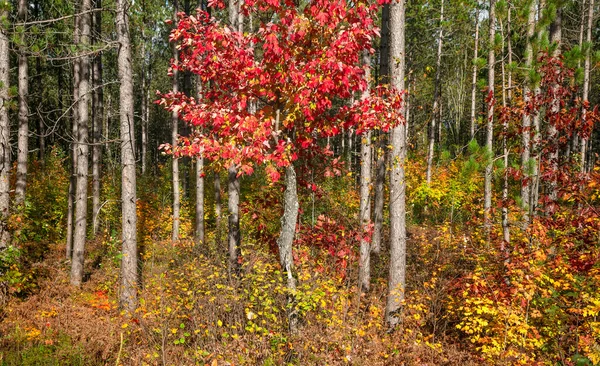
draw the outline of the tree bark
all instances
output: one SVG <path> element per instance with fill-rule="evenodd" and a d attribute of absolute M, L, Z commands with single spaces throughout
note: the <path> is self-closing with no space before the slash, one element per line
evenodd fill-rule
<path fill-rule="evenodd" d="M 80 286 L 83 279 L 83 271 L 87 223 L 87 212 L 88 204 L 87 200 L 88 186 L 88 157 L 89 153 L 88 140 L 88 129 L 89 115 L 88 110 L 89 98 L 89 77 L 90 67 L 89 56 L 84 54 L 80 58 L 80 76 L 79 85 L 80 101 L 78 106 L 79 112 L 78 128 L 77 165 L 76 199 L 75 206 L 75 224 L 73 242 L 73 254 L 71 272 L 71 284 L 75 286 Z M 91 0 L 82 0 L 81 5 L 81 32 L 80 43 L 84 50 L 88 48 L 90 44 L 91 26 Z"/>
<path fill-rule="evenodd" d="M 588 9 L 588 18 L 586 30 L 586 45 L 584 65 L 583 101 L 584 105 L 582 112 L 582 120 L 585 121 L 587 113 L 587 109 L 585 105 L 589 102 L 590 80 L 591 59 L 592 37 L 592 33 L 594 13 L 594 0 L 589 0 Z M 581 140 L 580 153 L 580 167 L 581 172 L 586 173 L 588 170 L 586 166 L 586 159 L 587 151 L 586 151 L 588 139 L 584 136 Z"/>
<path fill-rule="evenodd" d="M 400 322 L 400 313 L 403 299 L 405 295 L 406 278 L 406 213 L 405 192 L 406 188 L 404 164 L 406 156 L 405 125 L 401 124 L 392 129 L 391 136 L 391 157 L 390 162 L 391 166 L 390 177 L 390 224 L 391 228 L 390 241 L 390 262 L 388 284 L 388 295 L 385 315 L 388 326 L 392 329 Z M 391 65 L 390 76 L 392 86 L 400 91 L 404 90 L 405 68 L 405 0 L 398 0 L 390 4 L 390 59 L 396 61 Z"/>
<path fill-rule="evenodd" d="M 77 143 L 78 140 L 79 102 L 80 60 L 76 57 L 73 62 L 73 96 L 72 119 L 71 164 L 71 172 L 69 186 L 67 216 L 67 230 L 66 253 L 66 258 L 70 260 L 72 257 L 73 247 L 74 219 L 75 197 L 75 192 L 77 180 L 77 160 L 78 156 Z M 80 20 L 80 16 L 77 14 L 78 10 L 77 5 L 75 10 L 73 38 L 74 44 L 79 44 Z"/>
<path fill-rule="evenodd" d="M 93 234 L 97 235 L 99 229 L 100 197 L 101 189 L 100 185 L 101 179 L 101 156 L 102 150 L 101 141 L 102 137 L 101 132 L 103 120 L 104 110 L 103 100 L 104 96 L 103 92 L 102 63 L 102 54 L 100 53 L 94 56 L 93 63 L 93 91 L 92 111 L 92 131 L 94 144 L 92 148 L 92 209 Z M 102 36 L 102 11 L 98 11 L 93 14 L 94 20 L 95 35 L 93 38 L 94 43 Z M 95 9 L 102 9 L 102 0 L 95 0 Z"/>
<path fill-rule="evenodd" d="M 228 170 L 228 198 L 229 220 L 228 239 L 229 261 L 228 269 L 230 274 L 234 275 L 239 272 L 240 246 L 241 239 L 239 223 L 239 214 L 240 184 L 239 179 L 237 176 L 238 170 L 232 165 Z"/>
<path fill-rule="evenodd" d="M 490 0 L 489 23 L 489 40 L 488 67 L 488 106 L 487 117 L 486 140 L 486 151 L 488 155 L 488 161 L 485 168 L 484 187 L 484 225 L 487 233 L 490 234 L 492 223 L 491 211 L 492 191 L 493 156 L 493 135 L 494 113 L 494 107 L 495 99 L 494 95 L 495 65 L 495 52 L 494 48 L 495 40 L 495 27 L 496 23 L 495 14 L 495 0 Z"/>
<path fill-rule="evenodd" d="M 18 100 L 19 104 L 18 117 L 19 124 L 18 133 L 18 142 L 17 165 L 16 177 L 15 202 L 17 206 L 22 205 L 25 201 L 25 196 L 27 176 L 28 152 L 29 152 L 28 141 L 29 129 L 28 122 L 28 80 L 28 59 L 25 51 L 25 37 L 23 33 L 20 41 L 18 59 Z M 27 22 L 28 6 L 28 0 L 19 0 L 18 7 L 18 20 L 22 22 Z"/>
<path fill-rule="evenodd" d="M 362 135 L 361 148 L 360 202 L 360 213 L 359 213 L 362 236 L 360 242 L 359 280 L 359 287 L 362 292 L 368 292 L 370 287 L 370 258 L 371 248 L 370 241 L 364 237 L 369 228 L 371 221 L 371 207 L 370 194 L 372 182 L 372 158 L 371 131 L 369 130 Z M 363 55 L 363 62 L 365 69 L 365 73 L 367 76 L 367 88 L 362 95 L 363 100 L 369 97 L 370 69 L 370 56 L 366 51 Z"/>
<path fill-rule="evenodd" d="M 475 137 L 475 133 L 477 121 L 476 118 L 476 108 L 477 86 L 477 73 L 478 69 L 477 64 L 478 60 L 479 40 L 479 30 L 480 26 L 479 19 L 479 5 L 477 1 L 477 5 L 475 29 L 474 51 L 473 62 L 472 82 L 471 87 L 471 104 L 470 127 L 470 138 L 472 141 Z"/>
<path fill-rule="evenodd" d="M 173 212 L 172 235 L 172 243 L 176 242 L 179 238 L 180 216 L 180 194 L 179 159 L 175 156 L 172 161 L 172 177 L 173 199 Z M 177 111 L 172 111 L 172 129 L 171 133 L 172 140 L 171 142 L 173 146 L 177 146 L 178 140 L 178 124 L 179 120 Z M 172 86 L 173 93 L 177 93 L 179 91 L 178 70 L 173 69 L 173 88 Z M 179 61 L 178 49 L 173 44 L 173 56 L 176 63 Z M 176 23 L 177 21 L 178 1 L 174 0 L 174 17 Z"/>
<path fill-rule="evenodd" d="M 8 230 L 8 221 L 10 205 L 10 197 L 9 193 L 10 187 L 9 175 L 10 171 L 10 124 L 8 116 L 8 109 L 7 105 L 9 100 L 9 72 L 10 68 L 9 59 L 9 41 L 6 30 L 3 25 L 0 25 L 0 249 L 6 248 L 10 242 L 10 234 Z M 8 12 L 5 8 L 0 14 L 2 18 L 8 18 Z"/>
<path fill-rule="evenodd" d="M 441 66 L 441 60 L 443 44 L 443 32 L 444 10 L 444 0 L 442 0 L 441 3 L 438 40 L 436 60 L 436 75 L 434 89 L 434 96 L 432 116 L 429 134 L 428 156 L 427 163 L 426 180 L 428 187 L 431 182 L 433 158 L 435 146 L 435 141 L 436 125 L 438 117 L 440 117 L 440 92 Z M 441 126 L 441 121 L 439 121 L 439 122 Z"/>
<path fill-rule="evenodd" d="M 204 160 L 201 156 L 196 158 L 196 222 L 195 237 L 197 246 L 204 243 L 205 232 L 204 221 Z"/>
<path fill-rule="evenodd" d="M 283 205 L 284 211 L 281 221 L 282 226 L 280 235 L 277 241 L 279 252 L 281 266 L 286 280 L 287 290 L 287 310 L 289 329 L 291 333 L 297 332 L 298 315 L 295 306 L 295 293 L 297 281 L 294 266 L 292 248 L 298 216 L 299 204 L 297 192 L 297 183 L 295 170 L 292 163 L 286 169 L 284 199 Z"/>
<path fill-rule="evenodd" d="M 521 187 L 521 195 L 523 215 L 522 224 L 524 230 L 526 230 L 529 224 L 529 216 L 531 189 L 531 160 L 530 156 L 531 124 L 531 113 L 524 113 L 522 120 L 522 142 L 521 167 L 523 175 L 523 179 Z M 536 0 L 531 0 L 528 17 L 527 26 L 526 42 L 525 57 L 526 77 L 523 89 L 523 96 L 525 105 L 529 104 L 531 100 L 531 95 L 533 88 L 532 81 L 529 73 L 532 67 L 534 57 L 532 43 L 535 31 Z M 535 111 L 530 112 L 535 114 Z"/>
<path fill-rule="evenodd" d="M 221 222 L 222 213 L 221 192 L 221 187 L 220 174 L 217 170 L 214 173 L 214 188 L 215 210 L 215 222 L 217 238 L 217 242 L 221 243 L 221 238 L 219 237 Z"/>
<path fill-rule="evenodd" d="M 556 201 L 558 197 L 558 184 L 557 180 L 558 170 L 558 152 L 559 148 L 558 143 L 558 131 L 554 121 L 550 120 L 548 126 L 548 140 L 551 145 L 549 157 L 552 174 L 549 186 L 549 196 L 552 201 Z M 550 40 L 556 47 L 552 53 L 552 57 L 557 57 L 561 54 L 562 34 L 562 9 L 559 5 L 556 12 L 556 17 L 550 27 Z M 552 114 L 558 114 L 560 110 L 560 102 L 558 97 L 554 97 L 552 101 L 551 110 Z M 557 84 L 552 86 L 553 90 L 557 90 L 559 86 Z"/>
<path fill-rule="evenodd" d="M 135 152 L 134 115 L 134 100 L 133 90 L 131 48 L 129 28 L 128 5 L 128 0 L 117 0 L 117 14 L 116 21 L 118 42 L 120 46 L 118 54 L 118 64 L 120 84 L 120 130 L 121 140 L 122 190 L 121 198 L 122 202 L 122 241 L 121 286 L 120 305 L 132 315 L 137 305 L 138 262 L 137 249 L 137 236 L 136 225 L 137 221 L 136 204 L 136 175 Z"/>

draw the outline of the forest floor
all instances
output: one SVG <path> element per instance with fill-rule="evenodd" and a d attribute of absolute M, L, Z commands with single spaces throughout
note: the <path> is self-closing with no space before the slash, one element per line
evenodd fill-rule
<path fill-rule="evenodd" d="M 249 239 L 243 245 L 244 260 L 241 276 L 228 276 L 224 250 L 218 250 L 213 237 L 211 244 L 198 251 L 191 241 L 183 241 L 173 246 L 170 242 L 154 241 L 143 247 L 139 307 L 133 318 L 118 310 L 119 248 L 115 240 L 89 242 L 86 266 L 86 281 L 79 290 L 69 285 L 69 264 L 64 258 L 63 244 L 49 245 L 44 256 L 30 266 L 37 283 L 23 296 L 12 297 L 1 312 L 0 331 L 0 365 L 286 365 L 476 365 L 482 363 L 457 342 L 445 339 L 443 335 L 452 334 L 452 325 L 431 310 L 441 310 L 436 303 L 436 292 L 446 291 L 451 281 L 441 285 L 430 282 L 435 264 L 416 253 L 410 258 L 411 289 L 421 294 L 419 300 L 406 306 L 406 316 L 401 329 L 390 335 L 384 327 L 386 262 L 385 253 L 374 259 L 373 288 L 369 294 L 359 296 L 355 285 L 356 271 L 351 265 L 343 274 L 336 265 L 314 251 L 300 251 L 298 263 L 299 286 L 296 298 L 301 324 L 298 334 L 290 334 L 286 327 L 285 288 L 275 254 Z M 417 247 L 435 249 L 438 232 L 412 228 L 410 241 Z"/>

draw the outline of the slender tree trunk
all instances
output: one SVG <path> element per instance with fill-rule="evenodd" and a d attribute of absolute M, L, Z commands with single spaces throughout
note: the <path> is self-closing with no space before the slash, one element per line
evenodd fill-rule
<path fill-rule="evenodd" d="M 196 158 L 196 224 L 195 237 L 197 245 L 204 243 L 205 230 L 204 225 L 204 160 L 201 156 Z"/>
<path fill-rule="evenodd" d="M 382 8 L 381 30 L 380 53 L 380 71 L 379 84 L 389 84 L 389 70 L 390 46 L 389 42 L 390 38 L 390 4 L 384 4 Z"/>
<path fill-rule="evenodd" d="M 204 160 L 203 156 L 198 156 L 196 159 L 196 170 L 195 174 L 196 188 L 196 202 L 195 209 L 196 213 L 195 228 L 195 238 L 197 246 L 204 243 L 205 232 L 204 215 L 205 217 L 204 204 Z M 202 83 L 199 77 L 196 81 L 197 100 L 202 100 Z"/>
<path fill-rule="evenodd" d="M 142 175 L 146 175 L 147 165 L 148 126 L 149 114 L 149 85 L 148 70 L 149 66 L 146 59 L 147 54 L 146 51 L 146 45 L 147 39 L 143 30 L 142 32 L 142 37 L 143 41 L 141 49 L 142 71 L 142 83 L 141 128 L 141 171 Z"/>
<path fill-rule="evenodd" d="M 368 292 L 370 287 L 370 257 L 371 249 L 370 242 L 363 237 L 367 231 L 371 220 L 371 208 L 370 193 L 372 182 L 372 157 L 371 132 L 370 130 L 362 135 L 361 148 L 361 165 L 360 188 L 360 222 L 362 234 L 360 243 L 359 280 L 359 287 L 362 292 Z M 365 73 L 367 76 L 367 83 L 370 83 L 370 56 L 366 51 L 363 55 L 363 62 L 365 69 Z M 367 89 L 363 92 L 362 98 L 363 100 L 369 97 L 369 88 L 367 85 Z"/>
<path fill-rule="evenodd" d="M 385 315 L 388 326 L 393 330 L 400 320 L 401 303 L 405 296 L 406 276 L 406 212 L 405 193 L 406 187 L 404 166 L 406 156 L 405 125 L 401 124 L 392 129 L 391 136 L 391 157 L 390 162 L 391 166 L 390 177 L 390 224 L 391 228 L 390 241 L 390 261 L 388 285 L 388 295 Z M 400 91 L 404 90 L 405 68 L 405 0 L 398 0 L 390 4 L 390 32 L 391 36 L 390 59 L 397 61 L 391 64 L 390 78 L 392 86 Z"/>
<path fill-rule="evenodd" d="M 492 222 L 491 212 L 492 190 L 493 155 L 493 135 L 494 113 L 494 107 L 495 99 L 494 95 L 495 65 L 495 52 L 494 48 L 495 38 L 495 0 L 490 0 L 489 23 L 489 40 L 488 67 L 488 105 L 487 120 L 486 143 L 486 148 L 488 156 L 488 161 L 485 169 L 484 192 L 484 223 L 486 231 L 489 234 L 491 230 Z"/>
<path fill-rule="evenodd" d="M 508 253 L 508 245 L 510 242 L 510 234 L 508 214 L 508 168 L 509 156 L 507 142 L 508 124 L 508 120 L 504 119 L 502 126 L 503 129 L 502 138 L 503 160 L 504 164 L 503 174 L 502 197 L 502 204 L 501 213 L 503 237 L 503 242 L 502 249 L 506 258 Z M 502 77 L 502 100 L 503 106 L 505 109 L 510 101 L 508 95 L 512 82 L 510 72 L 507 72 L 506 68 L 504 55 L 502 55 L 501 67 Z M 510 4 L 508 4 L 509 8 L 508 12 L 507 35 L 509 39 L 508 43 L 510 44 Z M 504 44 L 505 37 L 504 28 L 500 20 L 500 28 L 502 33 L 502 53 L 505 49 Z M 508 79 L 508 88 L 506 84 L 506 79 Z M 508 58 L 510 59 L 510 46 Z"/>
<path fill-rule="evenodd" d="M 372 252 L 375 254 L 379 254 L 381 250 L 382 242 L 383 211 L 384 207 L 385 193 L 384 189 L 386 173 L 386 145 L 385 138 L 387 134 L 380 132 L 379 139 L 379 148 L 377 153 L 376 166 L 376 175 L 374 201 L 374 228 L 371 246 Z"/>
<path fill-rule="evenodd" d="M 88 157 L 89 153 L 88 138 L 88 129 L 89 115 L 88 110 L 89 98 L 89 83 L 90 61 L 87 55 L 80 56 L 80 77 L 79 84 L 80 102 L 78 106 L 79 112 L 77 158 L 77 174 L 75 212 L 75 224 L 73 242 L 73 257 L 71 271 L 71 284 L 75 286 L 80 286 L 83 279 L 83 269 L 85 253 L 85 247 L 87 223 L 87 212 L 88 204 L 87 200 L 88 186 Z M 82 0 L 81 5 L 81 32 L 80 43 L 85 50 L 90 45 L 91 25 L 91 0 Z"/>
<path fill-rule="evenodd" d="M 0 25 L 0 249 L 5 248 L 10 244 L 10 234 L 8 230 L 8 222 L 10 203 L 10 197 L 9 193 L 10 187 L 9 177 L 10 169 L 10 124 L 8 116 L 8 107 L 9 95 L 8 91 L 9 87 L 9 73 L 10 69 L 9 58 L 9 40 L 4 25 Z M 5 8 L 0 14 L 2 18 L 8 18 L 8 12 Z"/>
<path fill-rule="evenodd" d="M 475 138 L 475 133 L 477 121 L 476 118 L 476 108 L 477 86 L 477 74 L 478 68 L 477 64 L 478 60 L 479 38 L 479 30 L 480 26 L 479 19 L 479 4 L 477 3 L 476 19 L 475 28 L 475 35 L 474 48 L 473 65 L 472 80 L 471 89 L 471 104 L 470 127 L 470 138 L 471 140 Z"/>
<path fill-rule="evenodd" d="M 441 68 L 441 60 L 443 44 L 443 32 L 444 10 L 444 0 L 442 0 L 441 3 L 437 51 L 436 62 L 436 76 L 434 88 L 434 96 L 432 116 L 429 134 L 428 156 L 427 163 L 426 180 L 428 187 L 431 182 L 433 158 L 434 154 L 435 146 L 436 122 L 441 124 L 441 121 L 437 121 L 440 116 L 440 90 Z"/>
<path fill-rule="evenodd" d="M 70 179 L 69 184 L 67 222 L 67 231 L 66 254 L 67 259 L 72 259 L 74 224 L 75 190 L 77 179 L 77 170 L 78 148 L 77 150 L 79 115 L 79 99 L 80 63 L 80 59 L 75 58 L 73 62 L 73 96 L 72 119 L 72 141 L 71 158 L 72 162 Z M 79 44 L 80 20 L 80 16 L 76 14 L 74 18 L 74 29 L 73 34 L 74 40 L 74 44 Z M 77 6 L 75 12 L 79 12 Z"/>
<path fill-rule="evenodd" d="M 234 275 L 239 272 L 240 246 L 241 239 L 239 223 L 239 210 L 240 188 L 239 178 L 237 176 L 238 170 L 232 165 L 228 170 L 228 197 L 229 221 L 228 239 L 229 261 L 229 266 L 228 266 L 230 274 Z"/>
<path fill-rule="evenodd" d="M 522 142 L 521 167 L 523 174 L 523 179 L 521 187 L 521 193 L 523 216 L 523 229 L 526 230 L 529 224 L 529 216 L 531 189 L 531 166 L 532 162 L 530 158 L 531 115 L 536 112 L 531 110 L 531 113 L 524 113 L 522 121 Z M 531 102 L 531 95 L 533 87 L 531 78 L 529 73 L 532 67 L 534 57 L 532 44 L 535 31 L 535 12 L 537 5 L 535 0 L 531 0 L 528 17 L 527 26 L 526 44 L 525 55 L 526 78 L 523 89 L 523 98 L 526 105 Z"/>
<path fill-rule="evenodd" d="M 284 199 L 283 205 L 284 211 L 281 221 L 282 226 L 280 235 L 277 242 L 280 258 L 280 263 L 286 280 L 287 290 L 287 306 L 289 329 L 291 333 L 297 332 L 298 315 L 295 306 L 295 293 L 297 281 L 294 266 L 292 248 L 298 217 L 299 204 L 297 192 L 297 183 L 295 170 L 292 163 L 286 169 Z"/>
<path fill-rule="evenodd" d="M 558 143 L 558 131 L 554 121 L 550 120 L 548 126 L 548 141 L 552 146 L 550 150 L 549 158 L 552 171 L 552 177 L 549 186 L 549 196 L 552 201 L 556 201 L 558 197 L 558 184 L 557 180 L 558 176 L 558 152 L 559 148 Z M 559 6 L 556 13 L 556 17 L 550 27 L 550 41 L 557 46 L 556 47 L 552 55 L 553 57 L 557 57 L 561 54 L 562 32 L 562 8 Z M 551 111 L 554 116 L 560 112 L 560 102 L 558 97 L 554 97 L 552 101 Z M 552 88 L 557 91 L 558 85 L 553 85 Z"/>
<path fill-rule="evenodd" d="M 221 192 L 221 185 L 220 174 L 217 170 L 214 173 L 214 188 L 215 210 L 215 218 L 216 224 L 217 242 L 221 242 L 220 237 L 218 237 L 220 230 L 222 213 Z"/>
<path fill-rule="evenodd" d="M 29 98 L 28 87 L 29 78 L 28 71 L 28 61 L 24 44 L 25 42 L 24 33 L 21 39 L 22 44 L 19 46 L 18 65 L 18 84 L 19 104 L 18 119 L 19 123 L 18 134 L 18 148 L 16 177 L 15 200 L 17 206 L 24 204 L 25 197 L 28 157 L 29 150 L 28 143 L 29 128 L 28 123 L 28 96 Z M 18 7 L 18 19 L 22 22 L 27 22 L 28 6 L 28 0 L 19 0 Z"/>
<path fill-rule="evenodd" d="M 179 238 L 180 218 L 180 188 L 179 165 L 179 159 L 175 156 L 172 161 L 172 176 L 173 198 L 173 212 L 172 235 L 172 242 L 176 242 Z M 172 145 L 176 146 L 178 142 L 178 124 L 179 120 L 177 111 L 173 111 L 171 121 L 172 119 Z M 178 71 L 179 70 L 173 69 L 172 91 L 175 93 L 179 92 Z M 173 53 L 175 62 L 178 62 L 179 58 L 177 47 L 173 46 Z M 178 1 L 174 0 L 174 9 L 175 13 L 174 18 L 177 22 Z"/>
<path fill-rule="evenodd" d="M 102 54 L 100 53 L 94 56 L 93 63 L 93 89 L 94 87 L 92 106 L 92 131 L 94 144 L 92 148 L 92 195 L 93 209 L 92 213 L 93 233 L 95 236 L 99 230 L 100 197 L 101 189 L 100 185 L 101 179 L 101 155 L 102 151 L 101 140 L 102 139 L 101 132 L 102 127 L 104 110 L 103 102 L 104 94 L 103 96 L 102 75 L 103 71 L 102 66 Z M 93 38 L 94 44 L 102 33 L 102 11 L 98 11 L 93 14 L 94 20 L 95 35 Z M 102 0 L 95 0 L 95 9 L 102 9 Z"/>
<path fill-rule="evenodd" d="M 120 45 L 118 55 L 118 64 L 120 84 L 120 128 L 121 142 L 122 186 L 122 236 L 123 244 L 122 249 L 120 305 L 131 314 L 136 310 L 137 302 L 138 265 L 136 225 L 137 221 L 136 204 L 136 177 L 134 119 L 134 96 L 133 91 L 131 47 L 129 28 L 129 18 L 127 10 L 128 0 L 117 0 L 117 14 L 116 18 L 117 38 Z"/>
<path fill-rule="evenodd" d="M 586 33 L 586 43 L 584 66 L 583 102 L 584 106 L 582 110 L 582 120 L 585 121 L 587 114 L 587 108 L 585 104 L 589 102 L 590 80 L 591 59 L 592 37 L 592 33 L 594 13 L 594 0 L 589 0 L 588 9 L 588 19 Z M 586 149 L 588 140 L 587 136 L 582 136 L 581 140 L 580 155 L 581 155 L 580 160 L 581 172 L 587 172 L 588 170 L 586 166 L 586 157 L 587 153 Z"/>

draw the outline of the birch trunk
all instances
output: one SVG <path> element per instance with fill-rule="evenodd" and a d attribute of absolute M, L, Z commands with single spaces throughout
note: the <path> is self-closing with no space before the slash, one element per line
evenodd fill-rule
<path fill-rule="evenodd" d="M 28 121 L 28 73 L 28 60 L 24 44 L 25 40 L 23 33 L 21 40 L 21 45 L 19 46 L 18 63 L 18 101 L 19 105 L 18 116 L 19 127 L 18 128 L 18 143 L 16 181 L 15 194 L 15 203 L 17 206 L 22 205 L 25 201 L 25 196 L 27 176 L 28 152 L 29 152 L 28 141 L 29 130 Z M 18 7 L 18 20 L 22 22 L 27 22 L 28 6 L 28 0 L 19 0 Z"/>
<path fill-rule="evenodd" d="M 369 130 L 362 135 L 361 148 L 360 203 L 360 222 L 362 234 L 360 244 L 359 279 L 359 287 L 362 292 L 368 292 L 370 287 L 370 257 L 371 249 L 370 242 L 364 238 L 364 233 L 368 231 L 368 228 L 371 221 L 371 211 L 370 190 L 372 182 L 371 164 L 372 160 L 371 131 Z M 367 76 L 367 88 L 363 93 L 362 98 L 363 100 L 369 97 L 370 69 L 370 65 L 371 61 L 368 53 L 363 53 L 363 62 L 365 69 L 365 73 Z"/>
<path fill-rule="evenodd" d="M 523 229 L 526 230 L 529 225 L 529 217 L 531 189 L 531 157 L 530 159 L 531 114 L 524 112 L 522 120 L 522 142 L 521 167 L 523 174 L 523 181 L 521 187 L 521 193 L 523 216 Z M 529 73 L 532 67 L 534 57 L 532 43 L 535 31 L 536 0 L 531 0 L 528 17 L 527 26 L 526 43 L 525 56 L 526 78 L 523 89 L 523 98 L 526 105 L 530 103 L 533 86 Z"/>
<path fill-rule="evenodd" d="M 179 158 L 174 157 L 172 161 L 172 177 L 173 199 L 173 212 L 172 235 L 172 243 L 176 242 L 179 238 L 180 216 L 180 188 L 179 165 Z M 172 126 L 171 136 L 172 140 L 171 142 L 173 146 L 176 146 L 178 142 L 178 122 L 179 120 L 177 111 L 173 111 L 171 118 Z M 178 72 L 175 68 L 173 71 L 172 87 L 173 93 L 177 93 L 179 91 Z M 179 57 L 177 48 L 173 45 L 173 54 L 175 62 L 178 62 Z M 174 18 L 177 22 L 178 1 L 174 0 L 174 12 L 175 10 Z"/>
<path fill-rule="evenodd" d="M 232 165 L 228 170 L 228 191 L 229 227 L 228 232 L 229 268 L 229 273 L 233 275 L 238 273 L 239 271 L 240 245 L 241 239 L 239 223 L 239 210 L 240 188 L 239 178 L 237 176 L 238 170 Z"/>
<path fill-rule="evenodd" d="M 7 31 L 4 26 L 0 26 L 0 249 L 6 248 L 10 242 L 10 234 L 8 230 L 8 222 L 10 203 L 10 194 L 9 196 L 10 186 L 9 176 L 10 170 L 10 124 L 8 116 L 8 109 L 7 105 L 9 100 L 9 73 L 10 69 L 9 58 L 9 40 L 7 35 Z M 8 10 L 3 10 L 0 14 L 2 18 L 8 18 Z"/>
<path fill-rule="evenodd" d="M 287 310 L 289 329 L 291 333 L 297 332 L 298 315 L 295 306 L 295 293 L 297 281 L 294 268 L 292 248 L 298 216 L 299 203 L 297 193 L 297 182 L 294 167 L 291 163 L 286 169 L 284 199 L 283 205 L 284 211 L 281 221 L 282 226 L 280 235 L 277 242 L 280 258 L 280 263 L 286 279 L 287 291 Z"/>
<path fill-rule="evenodd" d="M 556 201 L 558 197 L 558 184 L 557 180 L 558 170 L 558 152 L 559 148 L 558 143 L 558 133 L 557 128 L 553 121 L 549 121 L 548 128 L 548 141 L 552 146 L 550 150 L 549 158 L 552 172 L 552 175 L 549 186 L 549 196 L 552 201 Z M 551 57 L 557 57 L 561 54 L 562 32 L 562 8 L 558 7 L 556 14 L 556 17 L 550 27 L 550 40 L 556 47 Z M 557 96 L 552 101 L 551 110 L 552 114 L 558 114 L 560 110 L 560 102 Z M 558 89 L 558 85 L 553 85 L 552 88 L 556 90 Z"/>
<path fill-rule="evenodd" d="M 404 166 L 406 156 L 405 125 L 401 124 L 392 129 L 391 136 L 391 157 L 390 162 L 391 166 L 390 177 L 390 224 L 391 228 L 390 239 L 390 262 L 388 284 L 388 293 L 385 316 L 387 325 L 393 330 L 400 321 L 401 303 L 405 296 L 406 276 L 406 215 L 405 192 L 406 187 Z M 390 4 L 390 45 L 390 59 L 395 60 L 390 71 L 391 85 L 401 91 L 405 89 L 404 81 L 405 77 L 405 0 L 398 0 Z"/>
<path fill-rule="evenodd" d="M 431 184 L 432 168 L 435 145 L 435 136 L 437 123 L 441 123 L 438 119 L 440 116 L 440 92 L 441 66 L 441 60 L 443 44 L 443 32 L 444 10 L 444 0 L 442 0 L 440 12 L 439 27 L 436 61 L 436 75 L 434 89 L 434 96 L 432 116 L 429 133 L 428 157 L 427 162 L 426 181 L 428 186 Z M 441 138 L 441 133 L 439 137 Z"/>
<path fill-rule="evenodd" d="M 583 101 L 584 102 L 584 106 L 582 110 L 582 119 L 585 121 L 587 113 L 587 108 L 585 104 L 589 102 L 590 80 L 591 59 L 592 37 L 592 33 L 594 13 L 594 0 L 589 0 L 588 9 L 588 17 L 586 33 L 586 45 L 584 65 Z M 581 172 L 586 173 L 588 170 L 586 166 L 586 159 L 587 151 L 586 151 L 588 139 L 586 136 L 582 136 L 581 140 L 580 155 L 581 155 L 580 160 Z"/>
<path fill-rule="evenodd" d="M 477 71 L 478 69 L 477 64 L 478 60 L 479 38 L 479 30 L 480 26 L 479 19 L 479 13 L 478 2 L 477 4 L 475 31 L 474 51 L 473 62 L 472 82 L 471 87 L 471 104 L 470 127 L 470 138 L 471 140 L 475 138 L 476 122 L 476 108 L 477 86 Z"/>
<path fill-rule="evenodd" d="M 84 54 L 80 58 L 80 74 L 79 87 L 80 101 L 78 107 L 78 118 L 77 173 L 75 211 L 75 224 L 73 240 L 73 254 L 71 272 L 71 284 L 75 286 L 80 286 L 83 279 L 83 272 L 87 223 L 87 212 L 88 204 L 87 200 L 88 186 L 88 162 L 89 154 L 88 127 L 89 119 L 88 106 L 90 97 L 89 94 L 89 81 L 90 63 L 89 56 Z M 81 5 L 81 32 L 80 43 L 85 50 L 90 45 L 91 25 L 91 0 L 82 0 Z"/>

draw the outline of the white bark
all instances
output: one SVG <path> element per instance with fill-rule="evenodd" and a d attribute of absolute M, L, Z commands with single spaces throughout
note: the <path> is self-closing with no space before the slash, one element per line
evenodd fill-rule
<path fill-rule="evenodd" d="M 0 25 L 0 249 L 6 248 L 9 244 L 10 240 L 10 234 L 7 227 L 7 221 L 9 216 L 10 200 L 9 192 L 10 186 L 9 180 L 10 166 L 10 124 L 8 116 L 8 106 L 9 96 L 8 92 L 9 86 L 9 72 L 10 68 L 9 59 L 9 42 L 6 29 Z M 4 10 L 0 14 L 2 18 L 8 17 L 8 11 Z"/>
<path fill-rule="evenodd" d="M 15 202 L 17 206 L 23 204 L 25 200 L 26 182 L 27 173 L 28 155 L 29 150 L 28 143 L 29 128 L 28 123 L 28 61 L 24 44 L 25 39 L 24 34 L 21 39 L 22 44 L 19 46 L 18 63 L 18 86 L 19 102 L 18 119 L 19 123 L 18 132 L 18 142 L 17 165 L 16 177 Z M 27 22 L 28 4 L 28 0 L 19 0 L 18 7 L 18 20 L 22 22 Z"/>
<path fill-rule="evenodd" d="M 179 165 L 179 158 L 174 157 L 172 161 L 172 178 L 173 200 L 173 212 L 172 235 L 172 242 L 176 242 L 179 238 L 180 216 L 180 188 Z M 171 119 L 172 125 L 171 137 L 172 139 L 171 144 L 176 147 L 178 143 L 178 126 L 179 120 L 177 111 L 173 111 Z M 179 91 L 178 70 L 174 69 L 172 78 L 172 89 L 175 94 Z M 177 48 L 173 45 L 173 56 L 176 63 L 179 59 L 179 54 Z M 174 0 L 174 9 L 175 13 L 174 18 L 177 22 L 178 1 Z"/>
<path fill-rule="evenodd" d="M 592 32 L 594 13 L 594 0 L 589 0 L 588 9 L 588 19 L 586 33 L 586 38 L 587 48 L 585 53 L 584 70 L 583 99 L 583 103 L 589 102 L 590 80 L 591 58 L 592 36 Z M 580 150 L 580 160 L 581 172 L 587 172 L 588 170 L 586 166 L 586 159 L 587 151 L 586 151 L 588 139 L 586 138 L 582 138 Z M 585 106 L 582 111 L 582 119 L 585 120 L 587 112 Z"/>
<path fill-rule="evenodd" d="M 484 187 L 484 223 L 488 235 L 491 230 L 492 223 L 491 212 L 492 190 L 493 153 L 493 134 L 494 112 L 494 102 L 495 58 L 494 41 L 495 43 L 495 0 L 490 0 L 489 23 L 489 40 L 488 67 L 488 94 L 493 99 L 488 102 L 486 137 L 486 149 L 488 156 L 488 161 L 485 168 Z"/>

